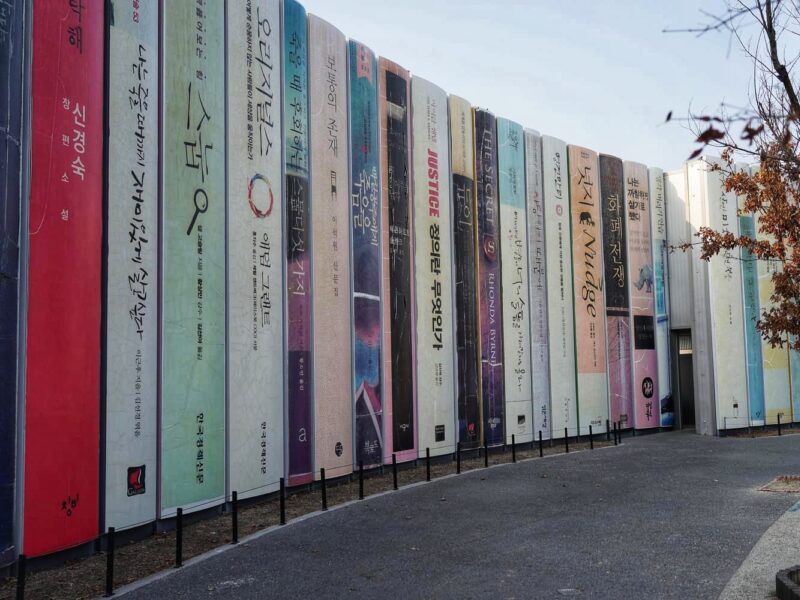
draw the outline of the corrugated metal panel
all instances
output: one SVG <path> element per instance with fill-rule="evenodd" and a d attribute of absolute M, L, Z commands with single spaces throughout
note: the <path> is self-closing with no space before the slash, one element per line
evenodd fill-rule
<path fill-rule="evenodd" d="M 693 320 L 691 261 L 691 252 L 685 252 L 674 248 L 684 243 L 691 242 L 693 234 L 689 219 L 689 209 L 686 166 L 665 174 L 665 185 L 667 224 L 667 242 L 671 249 L 668 256 L 669 319 L 671 329 L 683 329 L 691 327 Z"/>

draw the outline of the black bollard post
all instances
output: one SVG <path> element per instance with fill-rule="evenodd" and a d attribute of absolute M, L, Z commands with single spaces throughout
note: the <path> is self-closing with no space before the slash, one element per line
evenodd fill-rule
<path fill-rule="evenodd" d="M 109 527 L 107 532 L 106 545 L 107 562 L 106 567 L 105 597 L 110 597 L 114 595 L 113 587 L 114 577 L 115 530 L 115 527 Z"/>
<path fill-rule="evenodd" d="M 431 475 L 430 452 L 430 448 L 426 446 L 426 481 L 430 482 L 431 480 Z"/>
<path fill-rule="evenodd" d="M 591 424 L 589 426 L 589 432 L 590 450 L 594 449 L 593 448 L 593 428 Z"/>
<path fill-rule="evenodd" d="M 176 515 L 176 541 L 175 564 L 175 568 L 180 568 L 182 564 L 183 530 L 183 509 L 178 507 Z"/>
<path fill-rule="evenodd" d="M 282 476 L 280 479 L 279 503 L 280 507 L 280 525 L 286 525 L 285 504 L 285 480 Z"/>
<path fill-rule="evenodd" d="M 24 600 L 26 579 L 26 556 L 20 553 L 17 564 L 16 585 L 16 600 Z"/>
<path fill-rule="evenodd" d="M 565 435 L 564 439 L 565 443 L 565 453 L 569 453 L 568 436 L 568 428 L 565 427 Z"/>
<path fill-rule="evenodd" d="M 397 467 L 396 454 L 393 453 L 392 456 L 393 481 L 393 488 L 395 491 L 398 490 L 398 476 Z"/>
<path fill-rule="evenodd" d="M 515 436 L 516 435 L 512 434 L 512 462 L 514 463 L 518 462 L 516 460 L 516 447 Z"/>
<path fill-rule="evenodd" d="M 457 443 L 456 456 L 456 473 L 459 474 L 461 473 L 461 446 L 460 442 Z"/>
<path fill-rule="evenodd" d="M 611 441 L 611 437 L 610 439 L 611 433 L 610 423 L 609 419 L 606 419 L 606 441 L 609 442 Z"/>
<path fill-rule="evenodd" d="M 636 435 L 636 431 L 635 426 L 631 428 L 632 436 L 633 437 L 637 436 Z"/>
<path fill-rule="evenodd" d="M 778 436 L 780 436 L 782 435 L 781 426 L 781 417 L 782 413 L 778 413 L 777 416 L 777 426 Z"/>
<path fill-rule="evenodd" d="M 484 449 L 484 464 L 485 468 L 488 468 L 489 464 L 488 451 L 488 442 L 485 442 Z"/>
<path fill-rule="evenodd" d="M 618 444 L 618 433 L 617 422 L 614 422 L 613 428 L 614 438 L 614 445 L 617 446 Z"/>
<path fill-rule="evenodd" d="M 364 499 L 364 472 L 363 461 L 359 461 L 359 499 L 362 500 Z"/>
<path fill-rule="evenodd" d="M 233 490 L 231 494 L 232 526 L 232 544 L 239 544 L 238 519 L 238 492 Z"/>
<path fill-rule="evenodd" d="M 538 435 L 539 455 L 540 458 L 543 457 L 543 445 L 542 432 L 543 431 L 539 430 Z"/>
<path fill-rule="evenodd" d="M 321 490 L 322 510 L 324 511 L 328 510 L 327 497 L 326 479 L 325 474 L 325 468 L 321 468 L 320 471 L 321 486 Z"/>

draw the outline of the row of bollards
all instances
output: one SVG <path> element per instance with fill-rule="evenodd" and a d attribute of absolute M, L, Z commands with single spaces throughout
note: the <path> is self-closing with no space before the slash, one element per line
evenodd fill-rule
<path fill-rule="evenodd" d="M 114 596 L 115 527 L 109 527 L 106 536 L 106 564 L 105 597 Z M 181 568 L 183 564 L 183 508 L 177 508 L 175 518 L 175 555 L 174 568 Z M 24 600 L 27 560 L 25 554 L 20 554 L 17 564 L 16 591 L 16 600 Z M 230 508 L 231 512 L 232 544 L 239 544 L 238 491 L 232 491 Z M 279 499 L 280 525 L 286 525 L 286 488 L 285 479 L 281 477 L 279 487 Z M 327 483 L 325 468 L 320 468 L 320 484 L 322 511 L 328 510 Z M 358 461 L 359 500 L 364 500 L 364 461 Z M 392 453 L 393 490 L 399 490 L 397 455 Z M 431 461 L 430 448 L 426 448 L 426 481 L 431 482 Z M 489 468 L 489 445 L 484 443 L 483 448 L 478 448 L 479 453 L 483 453 L 484 467 Z M 511 442 L 512 463 L 517 463 L 517 450 L 516 435 L 512 433 Z M 461 442 L 456 444 L 456 473 L 461 473 Z M 616 421 L 613 425 L 614 444 L 621 442 L 621 426 Z M 538 430 L 538 444 L 539 458 L 544 456 L 542 431 Z M 589 425 L 589 439 L 590 449 L 594 449 L 594 436 L 593 427 Z M 569 442 L 568 429 L 565 428 L 564 444 L 565 453 L 569 453 Z M 610 440 L 611 430 L 607 419 L 606 424 L 606 441 Z M 778 435 L 781 435 L 781 422 L 778 414 Z M 531 450 L 536 442 L 531 441 Z"/>
<path fill-rule="evenodd" d="M 542 432 L 540 429 L 538 432 L 539 452 L 539 458 L 543 457 L 543 443 Z"/>
<path fill-rule="evenodd" d="M 114 564 L 115 542 L 115 527 L 108 527 L 107 544 L 106 550 L 107 554 L 105 592 L 105 596 L 113 596 Z"/>
<path fill-rule="evenodd" d="M 607 427 L 607 441 L 609 433 L 613 434 L 613 440 L 615 446 L 622 443 L 622 438 L 623 432 L 622 425 L 620 421 L 614 421 L 613 424 L 613 430 L 610 431 Z M 631 435 L 634 437 L 636 436 L 636 428 L 630 428 Z M 608 426 L 608 420 L 607 423 Z"/>
<path fill-rule="evenodd" d="M 327 491 L 326 484 L 325 469 L 321 467 L 320 472 L 321 493 L 322 507 L 322 511 L 328 511 L 327 498 Z"/>
<path fill-rule="evenodd" d="M 115 528 L 109 526 L 106 537 L 106 564 L 105 597 L 114 596 Z M 175 569 L 183 566 L 183 508 L 176 508 L 176 524 Z M 27 560 L 25 554 L 20 554 L 17 563 L 16 586 L 16 600 L 24 600 Z M 231 494 L 232 544 L 239 544 L 238 522 L 238 493 L 234 490 Z M 606 420 L 606 441 L 610 441 L 612 434 L 615 447 L 622 442 L 622 431 L 621 422 L 614 422 L 612 430 L 609 420 Z M 286 499 L 285 479 L 280 477 L 279 505 L 280 509 L 280 525 L 286 525 L 285 497 Z M 322 510 L 328 510 L 326 474 L 323 467 L 320 474 Z M 359 499 L 364 500 L 364 468 L 363 461 L 359 461 L 358 473 L 359 479 Z M 396 454 L 392 454 L 393 490 L 399 490 Z M 431 463 L 430 448 L 426 448 L 426 481 L 431 481 Z M 458 441 L 456 451 L 456 472 L 461 474 L 461 443 Z M 516 436 L 512 434 L 511 448 L 513 464 L 517 462 L 516 451 Z M 483 448 L 484 466 L 489 467 L 489 447 L 486 443 Z M 543 457 L 543 440 L 542 431 L 538 430 L 539 457 Z M 594 450 L 594 434 L 592 425 L 589 425 L 589 438 L 590 450 Z M 564 442 L 565 446 L 565 453 L 569 453 L 569 442 L 568 429 L 565 428 Z M 781 412 L 777 416 L 777 435 L 782 436 Z M 635 428 L 631 434 L 635 436 Z"/>
<path fill-rule="evenodd" d="M 183 550 L 183 508 L 177 508 L 176 515 L 176 545 L 175 568 L 179 568 L 182 567 Z"/>
<path fill-rule="evenodd" d="M 280 525 L 286 525 L 285 508 L 285 480 L 282 476 L 280 479 L 279 501 L 280 513 Z"/>
<path fill-rule="evenodd" d="M 17 564 L 16 596 L 17 600 L 24 600 L 24 594 L 26 579 L 26 564 L 27 562 L 25 554 L 20 554 Z"/>
<path fill-rule="evenodd" d="M 431 475 L 430 452 L 430 448 L 426 448 L 426 481 L 429 482 L 431 481 Z"/>

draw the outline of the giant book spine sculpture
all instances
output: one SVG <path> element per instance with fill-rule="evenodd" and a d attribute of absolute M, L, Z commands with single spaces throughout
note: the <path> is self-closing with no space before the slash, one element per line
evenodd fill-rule
<path fill-rule="evenodd" d="M 756 327 L 757 322 L 761 315 L 760 309 L 759 286 L 759 265 L 757 260 L 747 249 L 741 248 L 741 271 L 743 295 L 744 327 L 747 373 L 749 412 L 751 423 L 755 420 L 758 424 L 763 424 L 766 382 L 765 377 L 768 369 L 784 367 L 786 380 L 784 388 L 771 391 L 782 394 L 785 398 L 789 396 L 788 365 L 788 355 L 784 348 L 775 354 L 762 355 L 762 338 Z M 739 233 L 754 239 L 757 238 L 754 214 L 742 212 L 738 217 Z M 766 275 L 771 271 L 769 262 L 764 260 L 762 272 Z M 737 209 L 742 208 L 744 197 L 737 197 Z M 772 278 L 769 276 L 764 278 L 767 289 Z M 737 165 L 737 170 L 748 170 L 747 166 Z M 765 346 L 763 350 L 769 352 Z M 784 365 L 780 364 L 782 358 Z"/>
<path fill-rule="evenodd" d="M 109 26 L 108 87 L 107 240 L 105 362 L 105 525 L 120 529 L 155 520 L 157 505 L 157 473 L 158 411 L 157 396 L 158 306 L 158 186 L 159 136 L 158 121 L 159 44 L 159 12 L 157 3 L 142 4 L 137 12 L 119 10 Z"/>
<path fill-rule="evenodd" d="M 313 478 L 313 373 L 311 305 L 312 301 L 311 244 L 312 200 L 309 187 L 308 74 L 308 39 L 306 11 L 296 0 L 285 0 L 283 7 L 283 104 L 284 164 L 285 168 L 284 203 L 285 219 L 284 228 L 286 299 L 286 344 L 287 472 L 289 486 L 309 483 Z"/>
<path fill-rule="evenodd" d="M 633 372 L 634 426 L 638 429 L 660 427 L 659 406 L 657 392 L 657 360 L 655 342 L 655 291 L 650 230 L 650 199 L 647 170 L 645 165 L 626 161 L 624 165 L 627 220 L 628 250 L 631 279 L 629 291 L 633 326 Z"/>
<path fill-rule="evenodd" d="M 410 166 L 411 134 L 410 75 L 408 71 L 382 57 L 378 65 L 381 172 L 382 194 L 382 248 L 383 346 L 385 350 L 383 362 L 383 399 L 385 424 L 384 435 L 384 462 L 391 463 L 393 453 L 399 462 L 417 459 L 416 440 L 416 412 L 414 302 L 413 248 L 411 226 L 411 170 Z"/>
<path fill-rule="evenodd" d="M 103 145 L 104 8 L 102 2 L 78 3 L 36 0 L 34 7 L 32 52 L 36 59 L 32 74 L 31 151 L 30 182 L 27 340 L 25 406 L 24 538 L 21 551 L 28 556 L 41 555 L 94 539 L 98 533 L 99 513 L 100 344 Z"/>
<path fill-rule="evenodd" d="M 451 219 L 448 118 L 448 100 L 445 92 L 426 80 L 414 77 L 411 85 L 413 137 L 412 155 L 414 200 L 413 231 L 415 263 L 416 329 L 416 362 L 418 447 L 420 456 L 424 456 L 427 447 L 434 456 L 453 452 L 457 440 L 455 404 L 454 341 L 454 304 L 452 300 L 453 263 Z"/>
<path fill-rule="evenodd" d="M 450 128 L 453 211 L 453 248 L 457 369 L 457 397 L 458 441 L 464 449 L 476 448 L 482 443 L 482 409 L 480 399 L 480 372 L 478 334 L 476 233 L 474 143 L 471 104 L 462 98 L 450 96 L 448 101 Z"/>
<path fill-rule="evenodd" d="M 651 199 L 651 232 L 653 269 L 654 275 L 656 327 L 655 332 L 658 367 L 658 396 L 661 427 L 672 427 L 674 420 L 674 409 L 671 386 L 670 334 L 669 319 L 669 279 L 667 274 L 668 254 L 666 223 L 666 208 L 665 179 L 663 171 L 657 167 L 648 170 Z"/>
<path fill-rule="evenodd" d="M 776 424 L 779 412 L 783 423 L 790 421 L 790 414 L 796 422 L 800 417 L 797 407 L 800 400 L 800 372 L 797 368 L 797 351 L 788 350 L 784 347 L 773 347 L 756 332 L 753 340 L 759 344 L 758 357 L 762 360 L 761 389 L 759 389 L 758 371 L 753 371 L 749 378 L 755 385 L 750 384 L 748 397 L 750 421 L 752 425 Z M 771 298 L 775 288 L 772 276 L 782 267 L 779 261 L 759 260 L 754 266 L 757 279 L 756 298 L 748 298 L 748 294 L 752 292 L 745 283 L 745 326 L 750 328 L 749 318 L 760 319 L 763 312 L 771 309 L 774 305 Z M 757 239 L 770 241 L 774 238 L 768 233 L 761 230 L 758 216 L 750 216 L 751 224 L 743 214 L 740 218 L 741 235 L 748 235 Z M 743 278 L 747 277 L 744 268 L 748 263 L 748 256 L 743 250 L 742 254 Z M 747 315 L 747 310 L 752 303 L 756 310 Z M 737 165 L 737 169 L 747 169 L 747 166 Z M 750 346 L 748 346 L 748 364 L 750 360 Z M 743 200 L 739 198 L 738 203 L 740 208 Z M 791 398 L 791 403 L 786 398 Z"/>
<path fill-rule="evenodd" d="M 275 491 L 284 470 L 284 397 L 282 260 L 283 236 L 282 213 L 283 201 L 281 113 L 281 62 L 280 9 L 278 0 L 256 0 L 248 7 L 243 3 L 227 3 L 227 168 L 228 362 L 227 381 L 228 415 L 227 456 L 229 491 L 237 491 L 239 499 Z"/>
<path fill-rule="evenodd" d="M 602 243 L 601 204 L 597 154 L 591 150 L 571 145 L 568 149 L 570 185 L 570 205 L 572 236 L 572 256 L 574 280 L 574 301 L 578 404 L 578 428 L 575 434 L 588 434 L 590 424 L 596 432 L 605 431 L 605 422 L 609 418 L 606 361 L 605 297 L 603 291 L 604 268 Z"/>
<path fill-rule="evenodd" d="M 542 155 L 544 194 L 546 256 L 550 257 L 546 264 L 548 285 L 547 290 L 548 328 L 549 333 L 551 410 L 552 438 L 563 438 L 565 429 L 576 429 L 578 420 L 575 342 L 575 333 L 573 289 L 572 250 L 569 201 L 570 187 L 567 159 L 567 146 L 562 140 L 548 136 L 542 136 Z"/>
<path fill-rule="evenodd" d="M 714 424 L 717 431 L 748 426 L 749 420 L 741 271 L 739 250 L 725 250 L 707 262 L 699 258 L 699 249 L 693 250 L 693 280 L 695 326 L 692 332 L 695 390 L 695 399 L 710 394 L 716 402 L 716 419 L 700 414 Z M 691 226 L 696 230 L 704 226 L 720 231 L 729 231 L 735 235 L 739 234 L 736 199 L 723 188 L 724 173 L 713 169 L 715 159 L 702 158 L 688 163 L 687 175 Z"/>
<path fill-rule="evenodd" d="M 348 47 L 351 186 L 350 201 L 351 207 L 353 324 L 354 330 L 353 375 L 355 426 L 355 461 L 367 467 L 382 464 L 383 448 L 382 360 L 381 301 L 381 193 L 379 173 L 377 66 L 373 52 L 361 43 L 351 40 Z"/>
<path fill-rule="evenodd" d="M 626 205 L 624 194 L 623 166 L 621 158 L 601 154 L 599 158 L 605 273 L 607 351 L 609 386 L 609 404 L 610 420 L 624 428 L 631 426 L 633 422 L 631 340 L 631 322 L 629 293 Z"/>
<path fill-rule="evenodd" d="M 311 145 L 312 197 L 316 199 L 312 217 L 313 242 L 312 253 L 312 269 L 315 274 L 313 304 L 314 342 L 314 387 L 315 475 L 319 476 L 322 467 L 328 476 L 341 476 L 352 472 L 353 444 L 352 360 L 348 345 L 351 334 L 350 295 L 350 225 L 347 97 L 347 44 L 345 36 L 333 26 L 314 15 L 309 15 L 309 86 Z"/>
<path fill-rule="evenodd" d="M 27 96 L 23 83 L 29 79 L 23 70 L 26 9 L 31 4 L 20 0 L 4 2 L 4 31 L 0 39 L 0 89 L 7 90 L 0 98 L 0 197 L 0 304 L 3 308 L 0 312 L 0 568 L 12 562 L 16 553 L 14 534 L 15 495 L 17 482 L 16 463 L 18 382 L 17 377 L 18 366 L 19 286 L 20 231 L 22 204 L 22 146 L 28 142 L 23 137 L 23 107 Z"/>
<path fill-rule="evenodd" d="M 161 365 L 161 517 L 173 515 L 178 507 L 189 510 L 206 508 L 224 498 L 225 406 L 225 245 L 224 6 L 219 0 L 207 4 L 200 14 L 188 3 L 165 3 L 163 15 L 162 128 L 162 227 L 161 314 L 162 342 Z M 197 36 L 198 27 L 206 36 Z"/>
<path fill-rule="evenodd" d="M 473 109 L 475 156 L 475 173 L 476 191 L 475 200 L 477 223 L 477 278 L 478 285 L 481 376 L 484 445 L 489 446 L 502 445 L 505 440 L 504 404 L 503 329 L 501 270 L 500 228 L 499 223 L 496 120 L 493 114 L 483 109 Z"/>
<path fill-rule="evenodd" d="M 506 428 L 506 442 L 530 442 L 533 438 L 533 408 L 531 370 L 530 299 L 529 293 L 528 234 L 526 207 L 524 136 L 522 126 L 506 119 L 497 119 L 500 230 L 503 330 L 504 376 Z"/>
<path fill-rule="evenodd" d="M 545 229 L 545 215 L 542 160 L 542 139 L 538 132 L 531 130 L 525 130 L 525 157 L 527 220 L 529 245 L 528 252 L 530 296 L 531 340 L 531 367 L 533 406 L 533 432 L 535 437 L 541 430 L 543 439 L 550 438 L 550 389 L 549 356 L 547 259 Z"/>

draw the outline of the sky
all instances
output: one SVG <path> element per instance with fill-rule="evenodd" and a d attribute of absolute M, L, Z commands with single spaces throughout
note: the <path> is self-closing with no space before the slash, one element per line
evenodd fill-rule
<path fill-rule="evenodd" d="M 607 3 L 588 0 L 460 0 L 301 0 L 306 9 L 338 27 L 345 35 L 368 45 L 377 55 L 384 56 L 445 89 L 497 114 L 568 142 L 668 170 L 678 168 L 696 147 L 684 122 L 663 123 L 669 110 L 677 117 L 693 112 L 713 111 L 722 100 L 735 105 L 746 105 L 752 66 L 724 33 L 713 33 L 700 37 L 687 33 L 663 33 L 664 28 L 687 28 L 706 22 L 700 10 L 720 12 L 723 0 L 615 0 Z"/>

